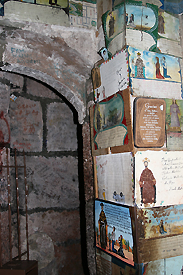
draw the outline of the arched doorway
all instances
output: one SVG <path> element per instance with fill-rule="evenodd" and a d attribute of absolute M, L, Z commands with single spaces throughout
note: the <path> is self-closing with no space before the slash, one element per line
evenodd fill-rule
<path fill-rule="evenodd" d="M 73 107 L 73 105 L 55 89 L 55 86 L 64 91 L 65 87 L 56 82 L 52 87 L 38 80 L 25 76 L 25 69 L 24 75 L 5 72 L 1 72 L 0 79 L 1 86 L 0 93 L 5 100 L 2 106 L 4 112 L 8 119 L 11 132 L 10 146 L 12 154 L 15 147 L 21 156 L 22 149 L 26 152 L 27 170 L 27 180 L 29 187 L 29 197 L 28 201 L 29 221 L 30 247 L 33 257 L 37 254 L 41 274 L 84 274 L 81 255 L 85 255 L 84 262 L 86 265 L 86 253 L 84 243 L 83 244 L 85 230 L 84 207 L 84 192 L 82 168 L 82 127 L 78 122 L 78 113 L 74 107 L 79 108 L 79 103 Z M 75 102 L 80 102 L 67 90 L 67 97 Z M 3 215 L 6 216 L 7 211 L 5 206 Z M 24 213 L 22 209 L 22 221 L 24 218 Z M 8 96 L 4 97 L 4 90 Z M 28 75 L 34 74 L 29 71 Z M 43 74 L 40 78 L 44 79 Z M 80 109 L 83 110 L 82 104 Z"/>

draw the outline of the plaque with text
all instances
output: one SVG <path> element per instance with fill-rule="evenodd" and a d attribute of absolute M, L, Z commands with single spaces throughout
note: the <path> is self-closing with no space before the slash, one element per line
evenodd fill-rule
<path fill-rule="evenodd" d="M 166 104 L 164 100 L 163 99 L 141 98 L 137 98 L 135 101 L 135 131 L 134 136 L 135 134 L 134 143 L 135 141 L 135 146 L 140 147 L 150 148 L 151 147 L 161 147 L 164 145 L 165 139 L 165 122 L 166 108 Z"/>

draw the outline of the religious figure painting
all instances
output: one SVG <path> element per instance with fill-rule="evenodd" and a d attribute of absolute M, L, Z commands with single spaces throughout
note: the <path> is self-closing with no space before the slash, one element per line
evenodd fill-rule
<path fill-rule="evenodd" d="M 135 193 L 134 191 L 136 205 L 140 208 L 144 208 L 174 205 L 181 204 L 183 203 L 183 199 L 182 194 L 183 186 L 182 182 L 183 176 L 183 156 L 182 151 L 165 151 L 147 150 L 145 151 L 138 151 L 135 155 Z M 160 233 L 160 219 L 158 222 L 158 230 Z"/>
<path fill-rule="evenodd" d="M 159 11 L 158 20 L 158 31 L 160 34 L 164 34 L 165 32 L 164 27 L 165 21 L 163 15 L 162 17 L 163 12 L 164 11 L 160 9 Z"/>
<path fill-rule="evenodd" d="M 109 53 L 113 55 L 117 52 L 121 50 L 121 49 L 125 43 L 125 14 L 124 3 L 122 3 L 114 7 L 112 11 L 108 11 L 102 15 L 102 23 L 103 23 L 105 39 L 106 47 L 108 49 Z"/>
<path fill-rule="evenodd" d="M 101 211 L 100 213 L 98 222 L 99 226 L 100 239 L 100 243 L 101 247 L 105 249 L 107 245 L 107 221 L 105 213 L 103 209 L 104 205 L 101 201 L 100 205 L 101 207 Z"/>
<path fill-rule="evenodd" d="M 95 200 L 95 229 L 96 247 L 101 249 L 109 255 L 113 256 L 119 260 L 125 261 L 125 263 L 134 265 L 133 258 L 133 244 L 132 227 L 131 220 L 130 211 L 128 207 L 114 204 L 100 200 Z"/>
<path fill-rule="evenodd" d="M 132 28 L 143 31 L 147 31 L 148 32 L 156 30 L 157 26 L 158 26 L 157 22 L 158 10 L 155 6 L 148 4 L 146 6 L 142 6 L 141 3 L 131 3 L 129 0 L 126 5 L 126 24 L 127 28 Z"/>
<path fill-rule="evenodd" d="M 183 100 L 173 99 L 165 99 L 166 105 L 166 124 L 167 144 L 167 149 L 170 150 L 183 150 Z"/>
<path fill-rule="evenodd" d="M 179 59 L 173 56 L 157 53 L 148 51 L 144 51 L 128 46 L 129 57 L 130 77 L 133 78 L 141 78 L 158 80 L 163 81 L 176 82 L 181 83 L 181 77 L 180 73 L 181 73 L 179 61 Z"/>
<path fill-rule="evenodd" d="M 125 152 L 131 151 L 132 147 L 132 136 L 131 117 L 129 107 L 130 102 L 129 89 L 124 90 L 119 92 L 97 103 L 91 108 L 92 128 L 93 141 L 92 146 L 93 152 L 99 150 L 98 153 L 102 149 L 106 149 L 110 147 L 112 152 L 114 146 L 118 151 L 118 146 Z"/>
<path fill-rule="evenodd" d="M 164 237 L 170 237 L 171 235 L 182 234 L 183 232 L 182 225 L 183 227 L 183 219 L 181 216 L 183 208 L 183 205 L 177 205 L 173 206 L 169 206 L 152 208 L 146 208 L 140 209 L 137 211 L 137 215 L 141 216 L 141 219 L 146 221 L 143 232 L 141 235 L 142 238 L 147 239 L 155 238 L 160 237 L 164 234 Z"/>
<path fill-rule="evenodd" d="M 158 14 L 158 30 L 159 38 L 163 37 L 169 39 L 175 40 L 176 41 L 180 41 L 179 30 L 179 24 L 180 26 L 179 20 L 177 15 L 174 15 L 164 11 L 163 9 L 159 9 Z"/>
<path fill-rule="evenodd" d="M 137 58 L 135 64 L 135 77 L 141 78 L 145 78 L 145 66 L 141 57 L 141 53 L 139 51 L 137 54 Z"/>
<path fill-rule="evenodd" d="M 155 47 L 156 48 L 158 33 L 158 8 L 156 5 L 152 5 L 148 3 L 145 4 L 147 5 L 143 5 L 142 2 L 136 1 L 127 1 L 126 4 L 126 14 L 125 18 L 126 28 L 126 36 L 127 44 L 134 46 L 138 43 L 139 44 L 140 43 L 143 49 L 149 50 L 153 47 L 154 48 Z M 133 36 L 133 39 L 130 38 Z M 140 37 L 140 42 L 139 40 Z"/>
<path fill-rule="evenodd" d="M 156 201 L 156 180 L 154 176 L 152 171 L 148 168 L 148 163 L 151 161 L 147 158 L 146 158 L 143 160 L 145 168 L 142 172 L 140 176 L 139 185 L 140 185 L 141 193 L 141 203 L 147 204 L 148 203 L 155 203 Z"/>

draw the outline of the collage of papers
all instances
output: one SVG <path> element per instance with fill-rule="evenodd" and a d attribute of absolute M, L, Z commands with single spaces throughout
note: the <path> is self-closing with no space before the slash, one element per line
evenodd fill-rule
<path fill-rule="evenodd" d="M 138 268 L 138 274 L 148 274 L 149 262 L 159 260 L 161 264 L 171 265 L 171 257 L 182 257 L 182 252 L 177 248 L 178 240 L 183 243 L 182 232 L 182 220 L 180 216 L 183 210 L 183 141 L 183 123 L 182 58 L 180 42 L 179 21 L 177 14 L 170 14 L 154 4 L 134 1 L 113 1 L 113 8 L 102 15 L 105 43 L 109 58 L 105 59 L 93 68 L 92 73 L 93 87 L 95 104 L 90 108 L 90 119 L 92 150 L 94 162 L 95 186 L 95 227 L 98 270 L 105 270 L 106 274 L 136 274 Z M 180 273 L 182 265 L 178 263 L 176 272 L 170 271 L 175 275 Z M 172 242 L 170 248 L 166 249 L 168 240 Z M 146 253 L 149 246 L 151 256 Z M 158 249 L 154 246 L 157 239 Z M 124 219 L 129 221 L 127 226 Z"/>

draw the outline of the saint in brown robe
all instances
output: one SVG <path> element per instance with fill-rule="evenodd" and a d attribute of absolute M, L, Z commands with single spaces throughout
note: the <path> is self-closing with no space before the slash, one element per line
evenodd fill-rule
<path fill-rule="evenodd" d="M 156 181 L 153 174 L 151 170 L 146 167 L 145 168 L 141 174 L 139 183 L 141 188 L 141 202 L 145 204 L 148 203 L 155 203 L 156 201 L 156 189 L 155 184 L 156 186 Z"/>

